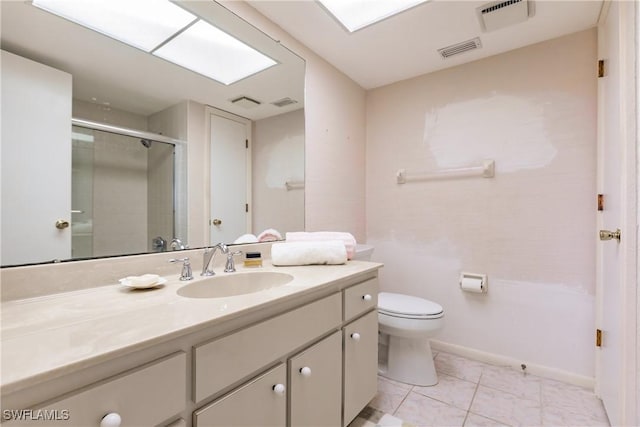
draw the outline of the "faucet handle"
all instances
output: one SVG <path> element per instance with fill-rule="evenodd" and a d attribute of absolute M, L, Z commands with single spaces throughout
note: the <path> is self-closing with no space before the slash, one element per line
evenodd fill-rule
<path fill-rule="evenodd" d="M 184 258 L 174 259 L 169 259 L 169 263 L 183 262 L 183 265 L 180 278 L 181 281 L 185 281 L 192 280 L 193 278 L 192 270 L 190 262 L 188 257 Z"/>
<path fill-rule="evenodd" d="M 237 251 L 233 252 L 229 251 L 227 254 L 227 260 L 224 272 L 228 273 L 236 271 L 235 267 L 234 258 L 232 257 L 237 256 L 243 254 L 243 252 L 241 251 Z"/>

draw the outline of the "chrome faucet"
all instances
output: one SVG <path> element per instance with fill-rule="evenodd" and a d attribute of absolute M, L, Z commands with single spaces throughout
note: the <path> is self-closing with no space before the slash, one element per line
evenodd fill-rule
<path fill-rule="evenodd" d="M 186 246 L 182 243 L 180 239 L 176 238 L 173 238 L 170 244 L 170 248 L 173 250 L 185 250 L 186 248 Z"/>
<path fill-rule="evenodd" d="M 225 267 L 224 272 L 228 273 L 236 271 L 235 266 L 234 260 L 234 256 L 242 255 L 243 251 L 237 251 L 233 252 L 229 251 L 227 253 L 227 258 Z"/>
<path fill-rule="evenodd" d="M 172 263 L 183 262 L 183 264 L 180 279 L 181 281 L 185 281 L 192 280 L 193 278 L 191 265 L 188 257 L 186 258 L 174 259 L 170 259 L 169 262 Z"/>
<path fill-rule="evenodd" d="M 213 270 L 213 267 L 209 267 L 213 262 L 217 248 L 224 254 L 229 254 L 228 247 L 223 243 L 219 243 L 214 246 L 209 248 L 205 248 L 203 256 L 203 266 L 201 276 L 212 276 L 216 274 Z"/>

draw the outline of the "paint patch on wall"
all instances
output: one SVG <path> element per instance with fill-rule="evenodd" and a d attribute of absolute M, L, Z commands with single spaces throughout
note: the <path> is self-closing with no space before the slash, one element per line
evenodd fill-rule
<path fill-rule="evenodd" d="M 558 152 L 551 138 L 554 122 L 563 118 L 563 112 L 575 110 L 575 104 L 569 95 L 545 93 L 528 97 L 494 94 L 489 97 L 473 99 L 448 104 L 442 107 L 427 112 L 425 118 L 424 143 L 434 157 L 439 168 L 463 167 L 474 164 L 483 159 L 495 159 L 496 169 L 503 173 L 544 167 L 550 164 Z"/>
<path fill-rule="evenodd" d="M 284 190 L 286 181 L 304 181 L 304 137 L 292 136 L 294 137 L 287 137 L 271 145 L 267 154 L 268 158 L 268 166 L 265 178 L 267 187 L 274 189 L 279 188 Z"/>

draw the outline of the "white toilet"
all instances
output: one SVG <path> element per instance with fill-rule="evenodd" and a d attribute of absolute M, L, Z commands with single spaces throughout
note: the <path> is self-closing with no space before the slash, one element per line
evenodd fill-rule
<path fill-rule="evenodd" d="M 378 296 L 379 348 L 379 373 L 383 376 L 400 382 L 422 386 L 432 386 L 438 382 L 429 340 L 433 336 L 442 328 L 444 314 L 443 309 L 439 304 L 417 297 L 395 293 L 381 292 Z"/>

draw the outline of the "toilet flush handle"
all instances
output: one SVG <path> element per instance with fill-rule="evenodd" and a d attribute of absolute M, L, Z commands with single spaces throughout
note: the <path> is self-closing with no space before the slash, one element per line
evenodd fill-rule
<path fill-rule="evenodd" d="M 355 341 L 359 341 L 361 337 L 361 335 L 359 333 L 355 332 L 351 334 L 351 338 Z"/>

